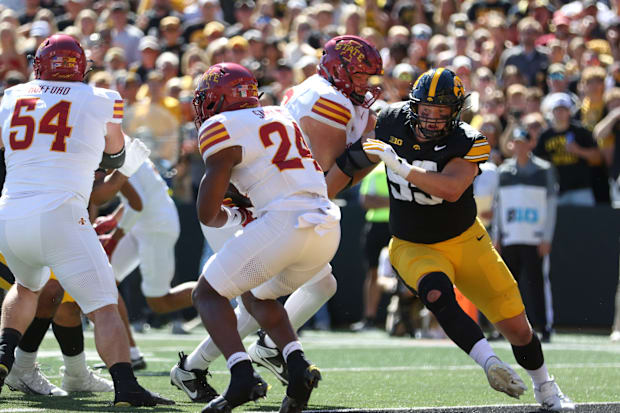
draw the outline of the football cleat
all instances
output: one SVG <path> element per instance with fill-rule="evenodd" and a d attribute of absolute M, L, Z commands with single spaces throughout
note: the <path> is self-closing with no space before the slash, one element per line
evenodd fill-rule
<path fill-rule="evenodd" d="M 295 378 L 291 374 L 291 383 L 287 389 L 287 394 L 284 398 L 278 413 L 301 413 L 306 407 L 313 389 L 318 387 L 318 383 L 322 378 L 319 369 L 313 365 L 308 365 L 301 377 Z M 290 387 L 294 385 L 294 389 Z"/>
<path fill-rule="evenodd" d="M 211 401 L 203 408 L 202 413 L 229 413 L 234 408 L 250 401 L 254 401 L 265 397 L 270 387 L 255 371 L 251 380 L 245 380 L 245 383 L 239 381 L 232 377 L 229 386 L 224 394 L 219 396 Z"/>
<path fill-rule="evenodd" d="M 35 363 L 34 367 L 28 371 L 24 371 L 18 368 L 14 367 L 5 378 L 6 385 L 13 391 L 20 391 L 27 394 L 51 396 L 68 396 L 67 392 L 51 383 L 47 377 L 40 370 L 38 363 Z"/>
<path fill-rule="evenodd" d="M 283 385 L 288 385 L 289 380 L 288 373 L 288 367 L 281 352 L 276 348 L 272 348 L 266 345 L 265 341 L 266 333 L 261 330 L 258 331 L 259 339 L 248 348 L 248 354 L 254 363 L 267 369 L 275 375 L 280 380 Z"/>
<path fill-rule="evenodd" d="M 182 351 L 179 354 L 180 361 L 170 370 L 170 379 L 171 385 L 175 386 L 186 393 L 192 402 L 209 402 L 218 396 L 217 392 L 213 387 L 208 384 L 207 380 L 208 370 L 204 370 L 204 371 L 196 369 L 192 370 L 187 370 L 184 368 L 184 364 L 187 357 Z"/>
<path fill-rule="evenodd" d="M 527 389 L 527 387 L 516 372 L 508 365 L 504 363 L 496 357 L 492 355 L 485 364 L 485 370 L 489 383 L 493 389 L 505 393 L 514 398 L 519 398 Z"/>
<path fill-rule="evenodd" d="M 575 405 L 569 398 L 564 395 L 556 383 L 553 378 L 551 380 L 542 384 L 538 389 L 534 387 L 535 398 L 537 402 L 539 402 L 544 409 L 554 412 L 573 411 L 575 410 Z"/>
<path fill-rule="evenodd" d="M 174 401 L 163 397 L 158 394 L 143 388 L 136 383 L 136 386 L 131 390 L 126 390 L 116 393 L 115 394 L 115 398 L 113 404 L 116 407 L 145 406 L 151 407 L 158 405 L 175 405 Z"/>
<path fill-rule="evenodd" d="M 68 375 L 66 372 L 65 366 L 61 366 L 60 372 L 63 376 L 61 384 L 62 389 L 68 392 L 114 392 L 114 387 L 113 382 L 97 375 L 96 373 L 89 368 L 87 368 L 87 373 L 83 375 L 77 376 Z"/>
<path fill-rule="evenodd" d="M 0 392 L 4 384 L 6 378 L 9 372 L 8 373 L 8 368 L 2 364 L 0 364 Z"/>

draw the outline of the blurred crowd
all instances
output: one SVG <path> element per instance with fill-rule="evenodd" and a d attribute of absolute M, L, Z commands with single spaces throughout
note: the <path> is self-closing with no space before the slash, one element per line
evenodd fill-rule
<path fill-rule="evenodd" d="M 620 20 L 617 2 L 589 0 L 567 2 L 542 0 L 288 0 L 2 0 L 0 15 L 0 80 L 5 88 L 28 79 L 33 75 L 28 57 L 48 35 L 60 32 L 72 35 L 84 45 L 93 68 L 88 77 L 89 83 L 118 90 L 125 100 L 125 130 L 149 143 L 163 172 L 175 168 L 173 187 L 176 198 L 191 200 L 201 175 L 201 163 L 196 151 L 192 101 L 196 79 L 209 65 L 224 61 L 239 62 L 254 71 L 261 87 L 263 104 L 278 104 L 287 88 L 314 74 L 324 41 L 339 34 L 356 34 L 372 41 L 382 53 L 385 75 L 372 80 L 383 87 L 383 95 L 374 108 L 379 111 L 383 103 L 406 99 L 412 82 L 428 67 L 448 66 L 460 76 L 470 97 L 463 118 L 485 134 L 493 146 L 492 161 L 498 165 L 511 154 L 507 144 L 515 126 L 524 127 L 535 145 L 540 136 L 566 132 L 566 121 L 584 128 L 586 137 L 568 146 L 551 139 L 536 150 L 567 171 L 561 174 L 560 191 L 591 188 L 596 203 L 610 203 L 608 178 L 618 178 L 620 167 L 613 137 L 620 99 Z M 580 148 L 596 148 L 586 154 Z"/>
<path fill-rule="evenodd" d="M 591 0 L 195 0 L 0 0 L 0 81 L 3 89 L 32 78 L 32 63 L 28 58 L 48 35 L 61 32 L 79 39 L 93 65 L 86 81 L 94 85 L 118 90 L 125 101 L 124 131 L 148 143 L 154 161 L 168 182 L 177 201 L 193 203 L 203 170 L 193 120 L 193 92 L 199 76 L 212 64 L 227 61 L 239 63 L 250 69 L 259 81 L 262 104 L 279 104 L 287 89 L 314 74 L 325 42 L 332 37 L 345 34 L 358 35 L 373 42 L 381 52 L 385 76 L 372 78 L 373 83 L 382 87 L 383 94 L 373 107 L 377 112 L 388 103 L 407 99 L 412 84 L 420 74 L 431 67 L 449 67 L 460 77 L 469 96 L 462 118 L 485 135 L 492 147 L 491 162 L 498 165 L 512 156 L 512 137 L 524 133 L 534 154 L 550 161 L 559 173 L 559 204 L 588 205 L 619 203 L 620 148 L 615 139 L 620 131 L 620 1 Z"/>

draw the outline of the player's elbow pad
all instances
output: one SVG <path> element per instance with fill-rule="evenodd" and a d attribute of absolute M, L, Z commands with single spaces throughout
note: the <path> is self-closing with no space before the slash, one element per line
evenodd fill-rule
<path fill-rule="evenodd" d="M 352 178 L 355 172 L 366 168 L 375 164 L 367 156 L 362 147 L 361 139 L 359 139 L 345 150 L 345 152 L 336 159 L 336 163 L 343 173 Z"/>
<path fill-rule="evenodd" d="M 105 169 L 117 169 L 121 167 L 124 163 L 125 159 L 125 147 L 123 147 L 119 153 L 113 154 L 103 153 L 102 159 L 99 167 Z"/>

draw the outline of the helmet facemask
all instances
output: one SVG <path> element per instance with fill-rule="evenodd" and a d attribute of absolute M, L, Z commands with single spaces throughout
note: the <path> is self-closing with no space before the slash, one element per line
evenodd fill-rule
<path fill-rule="evenodd" d="M 449 107 L 452 113 L 448 116 L 437 117 L 439 118 L 420 115 L 418 111 L 420 103 L 410 101 L 411 121 L 414 132 L 418 131 L 425 139 L 432 140 L 438 140 L 443 138 L 453 131 L 460 121 L 460 115 L 462 108 L 462 104 L 443 105 L 437 104 L 431 106 L 438 106 Z M 444 127 L 440 129 L 436 128 L 429 128 L 428 125 L 436 125 L 444 123 Z M 423 124 L 428 127 L 422 127 Z"/>

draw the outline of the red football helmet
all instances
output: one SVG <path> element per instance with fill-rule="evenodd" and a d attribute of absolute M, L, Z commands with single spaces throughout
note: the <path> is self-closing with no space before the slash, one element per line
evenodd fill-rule
<path fill-rule="evenodd" d="M 334 37 L 325 44 L 323 54 L 318 66 L 318 73 L 348 97 L 354 104 L 368 108 L 374 103 L 381 93 L 380 87 L 374 87 L 367 84 L 367 80 L 356 79 L 356 74 L 377 75 L 383 75 L 382 59 L 375 46 L 360 37 L 351 35 Z M 371 97 L 365 95 L 370 91 Z"/>
<path fill-rule="evenodd" d="M 210 117 L 222 112 L 259 106 L 258 86 L 256 78 L 249 70 L 239 64 L 231 63 L 220 63 L 212 66 L 202 75 L 194 94 L 193 104 L 196 114 L 195 121 L 197 128 Z"/>
<path fill-rule="evenodd" d="M 33 66 L 36 79 L 59 81 L 83 81 L 86 71 L 87 60 L 84 51 L 79 42 L 69 35 L 58 34 L 51 36 L 44 40 L 38 48 L 35 55 Z"/>

